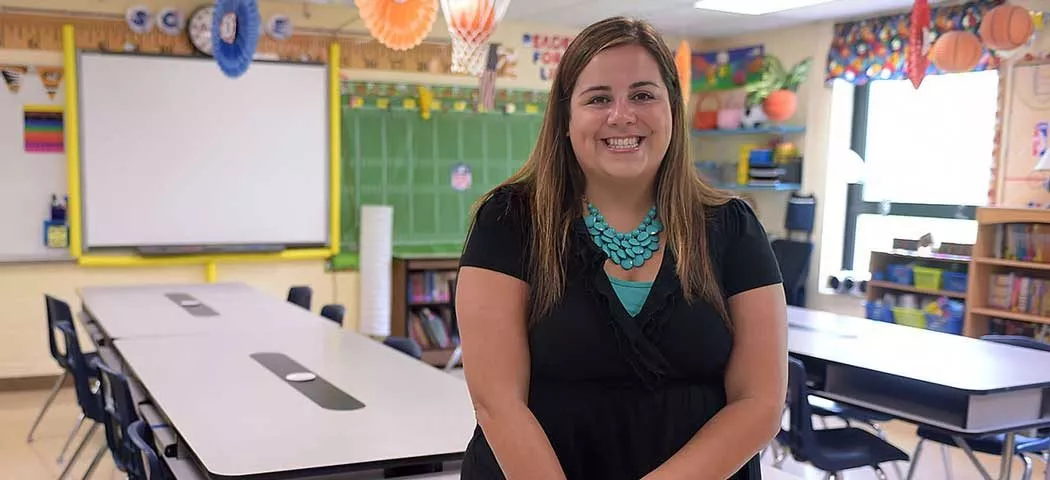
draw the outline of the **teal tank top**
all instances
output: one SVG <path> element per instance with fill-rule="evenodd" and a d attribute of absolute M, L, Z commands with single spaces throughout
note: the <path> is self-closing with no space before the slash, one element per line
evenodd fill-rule
<path fill-rule="evenodd" d="M 607 275 L 617 296 L 628 312 L 632 317 L 637 315 L 643 307 L 652 286 L 654 282 L 640 282 L 623 280 Z"/>

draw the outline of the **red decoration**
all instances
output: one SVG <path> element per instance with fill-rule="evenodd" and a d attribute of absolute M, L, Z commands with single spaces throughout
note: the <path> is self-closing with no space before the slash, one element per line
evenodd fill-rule
<path fill-rule="evenodd" d="M 927 40 L 930 22 L 930 11 L 928 0 L 915 0 L 911 15 L 911 22 L 908 57 L 907 74 L 915 89 L 918 89 L 924 78 L 929 64 L 927 56 L 929 46 Z"/>

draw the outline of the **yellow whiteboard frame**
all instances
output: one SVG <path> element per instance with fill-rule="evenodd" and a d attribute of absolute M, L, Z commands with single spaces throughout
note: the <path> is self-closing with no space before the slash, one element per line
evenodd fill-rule
<path fill-rule="evenodd" d="M 292 249 L 274 253 L 191 255 L 167 257 L 144 257 L 137 255 L 116 255 L 84 254 L 82 244 L 82 226 L 79 131 L 78 67 L 74 25 L 66 24 L 62 29 L 65 106 L 65 143 L 68 174 L 68 190 L 69 198 L 67 215 L 70 233 L 70 254 L 80 266 L 103 267 L 145 267 L 158 266 L 201 265 L 205 267 L 205 278 L 208 283 L 217 281 L 217 263 L 325 260 L 339 253 L 340 247 L 341 204 L 340 185 L 341 172 L 340 45 L 335 43 L 330 44 L 327 64 L 328 70 L 328 102 L 330 193 L 329 204 L 329 248 Z"/>

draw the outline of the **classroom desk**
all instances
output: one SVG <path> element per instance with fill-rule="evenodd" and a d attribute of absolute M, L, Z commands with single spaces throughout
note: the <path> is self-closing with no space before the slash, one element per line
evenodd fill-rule
<path fill-rule="evenodd" d="M 336 323 L 288 302 L 242 283 L 86 287 L 79 290 L 84 311 L 108 339 L 194 334 L 254 330 L 284 329 L 288 328 L 330 330 L 340 328 Z M 182 306 L 181 300 L 196 300 L 200 306 Z"/>
<path fill-rule="evenodd" d="M 1028 429 L 1050 426 L 1050 353 L 910 327 L 788 306 L 789 353 L 805 362 L 813 392 L 820 396 L 886 413 L 913 423 L 937 427 L 960 436 L 1006 433 L 1006 449 L 1013 450 L 1013 433 Z M 1011 460 L 1008 454 L 1001 465 L 1000 478 L 1009 478 Z"/>
<path fill-rule="evenodd" d="M 406 464 L 432 463 L 460 459 L 473 433 L 476 421 L 465 382 L 354 332 L 337 329 L 287 329 L 278 333 L 261 331 L 215 332 L 210 334 L 117 338 L 112 344 L 123 359 L 127 371 L 146 389 L 156 408 L 171 425 L 210 478 L 290 478 L 377 469 Z M 264 366 L 262 362 L 274 362 L 273 354 L 286 355 L 300 365 L 289 370 L 309 370 L 318 378 L 302 383 L 286 381 L 282 365 Z M 261 353 L 272 354 L 268 360 L 252 356 Z"/>

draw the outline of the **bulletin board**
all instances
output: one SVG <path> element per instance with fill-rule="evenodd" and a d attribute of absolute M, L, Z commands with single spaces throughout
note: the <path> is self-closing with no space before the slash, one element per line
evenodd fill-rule
<path fill-rule="evenodd" d="M 56 260 L 69 260 L 67 248 L 49 248 L 45 243 L 45 221 L 50 219 L 52 194 L 63 204 L 67 187 L 63 108 L 62 68 L 53 66 L 17 65 L 5 64 L 0 66 L 0 262 L 14 262 Z"/>
<path fill-rule="evenodd" d="M 356 252 L 359 239 L 360 209 L 363 204 L 393 205 L 393 247 L 398 254 L 459 254 L 465 239 L 472 206 L 481 195 L 507 178 L 523 165 L 534 147 L 543 115 L 440 111 L 433 112 L 429 119 L 424 119 L 418 111 L 343 107 L 342 220 L 342 252 Z"/>
<path fill-rule="evenodd" d="M 1037 172 L 1033 170 L 1043 152 L 1050 147 L 1050 71 L 1050 63 L 1017 65 L 1011 68 L 1004 80 L 1008 86 L 1005 93 L 1002 118 L 1001 161 L 996 173 L 998 177 L 995 195 L 996 205 L 1005 207 L 1050 206 L 1050 192 L 1045 184 L 1050 177 L 1050 172 Z"/>

